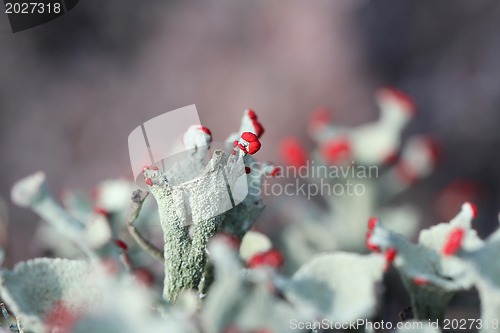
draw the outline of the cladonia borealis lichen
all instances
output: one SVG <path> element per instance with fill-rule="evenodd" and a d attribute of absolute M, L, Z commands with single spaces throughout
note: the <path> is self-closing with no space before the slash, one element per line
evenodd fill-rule
<path fill-rule="evenodd" d="M 431 326 L 434 320 L 443 321 L 449 301 L 458 293 L 476 287 L 481 301 L 482 321 L 493 323 L 500 314 L 500 266 L 495 259 L 500 249 L 499 230 L 483 241 L 476 232 L 473 223 L 479 212 L 474 204 L 465 201 L 453 219 L 418 231 L 419 212 L 410 204 L 393 204 L 391 200 L 434 171 L 438 153 L 434 140 L 420 135 L 402 141 L 402 131 L 416 113 L 415 103 L 400 90 L 383 88 L 375 96 L 381 116 L 376 122 L 351 128 L 332 123 L 324 110 L 314 114 L 308 129 L 318 147 L 307 153 L 298 139 L 286 138 L 281 147 L 287 166 L 256 160 L 263 142 L 264 126 L 254 110 L 245 109 L 239 130 L 219 144 L 212 142 L 212 131 L 201 124 L 191 124 L 183 136 L 184 152 L 171 161 L 160 161 L 143 166 L 138 184 L 126 179 L 109 179 L 97 185 L 92 196 L 76 191 L 63 191 L 60 200 L 52 195 L 45 173 L 37 172 L 15 183 L 10 194 L 15 204 L 32 209 L 43 220 L 35 234 L 34 244 L 54 256 L 31 259 L 0 271 L 0 291 L 3 331 L 44 333 L 99 332 L 257 333 L 302 332 L 374 332 L 371 322 L 382 319 L 382 301 L 396 271 L 412 303 L 408 323 L 421 323 L 421 332 L 438 332 L 441 328 Z M 265 207 L 262 190 L 269 177 L 281 177 L 288 167 L 376 167 L 376 177 L 361 177 L 355 173 L 344 173 L 347 179 L 363 186 L 365 192 L 360 196 L 326 195 L 323 207 L 310 200 L 305 203 L 289 198 L 271 212 L 287 220 L 271 237 L 256 223 Z M 314 184 L 337 184 L 340 180 L 335 176 L 325 179 L 306 168 L 307 179 L 300 180 Z M 420 330 L 398 329 L 394 326 L 388 331 L 411 332 Z M 498 330 L 485 326 L 480 330 L 487 332 Z M 417 242 L 408 240 L 418 234 Z"/>

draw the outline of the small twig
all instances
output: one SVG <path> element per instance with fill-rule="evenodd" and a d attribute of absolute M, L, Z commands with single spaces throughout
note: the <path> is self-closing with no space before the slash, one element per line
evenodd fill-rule
<path fill-rule="evenodd" d="M 0 306 L 3 317 L 4 317 L 9 330 L 14 332 L 23 333 L 24 333 L 24 330 L 21 325 L 19 317 L 16 317 L 16 319 L 15 323 L 12 321 L 9 313 L 4 304 L 5 303 L 0 303 Z M 4 327 L 1 324 L 0 327 Z"/>
<path fill-rule="evenodd" d="M 200 295 L 206 295 L 208 292 L 215 278 L 215 268 L 212 262 L 211 261 L 207 261 L 203 274 L 203 277 L 198 288 L 199 290 Z"/>
<path fill-rule="evenodd" d="M 23 333 L 25 332 L 23 327 L 22 326 L 20 322 L 20 318 L 18 317 L 16 317 L 16 321 L 17 329 L 19 333 Z"/>
<path fill-rule="evenodd" d="M 163 252 L 150 242 L 143 236 L 142 236 L 138 230 L 134 225 L 134 223 L 139 215 L 140 211 L 145 200 L 148 196 L 149 192 L 138 190 L 133 192 L 132 198 L 132 202 L 129 208 L 126 219 L 127 228 L 129 232 L 134 239 L 140 247 L 148 253 L 155 259 L 164 262 Z"/>
<path fill-rule="evenodd" d="M 11 325 L 12 323 L 10 316 L 4 304 L 5 303 L 0 303 L 0 306 L 2 314 L 6 321 L 8 325 Z"/>

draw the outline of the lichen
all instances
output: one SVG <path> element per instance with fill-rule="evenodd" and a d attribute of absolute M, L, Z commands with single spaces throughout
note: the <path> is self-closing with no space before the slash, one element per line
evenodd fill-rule
<path fill-rule="evenodd" d="M 318 253 L 338 250 L 362 253 L 366 250 L 364 246 L 364 222 L 372 215 L 383 216 L 386 227 L 407 237 L 412 237 L 418 229 L 420 217 L 419 211 L 409 204 L 399 206 L 391 205 L 391 200 L 410 188 L 413 184 L 429 175 L 435 167 L 439 150 L 435 140 L 425 136 L 414 136 L 405 141 L 402 140 L 403 130 L 412 119 L 417 110 L 411 98 L 399 90 L 391 88 L 383 88 L 378 91 L 375 98 L 380 114 L 379 120 L 355 127 L 345 127 L 331 121 L 329 113 L 323 108 L 314 114 L 309 125 L 309 134 L 317 146 L 310 152 L 306 151 L 298 139 L 286 138 L 281 145 L 281 152 L 289 170 L 285 176 L 305 187 L 311 186 L 314 190 L 307 191 L 307 204 L 292 197 L 284 207 L 283 218 L 290 222 L 280 238 L 290 255 L 287 267 L 292 272 L 309 258 Z M 321 206 L 315 202 L 316 197 L 325 204 Z M 362 189 L 362 193 L 354 192 L 355 188 Z"/>
<path fill-rule="evenodd" d="M 63 206 L 50 193 L 45 175 L 39 172 L 17 182 L 12 189 L 12 200 L 19 205 L 31 208 L 44 220 L 45 243 L 55 239 L 66 245 L 57 248 L 64 256 L 78 259 L 39 258 L 19 263 L 12 270 L 0 269 L 0 297 L 7 304 L 1 306 L 9 330 L 14 332 L 55 333 L 165 332 L 192 333 L 289 333 L 294 322 L 310 323 L 312 328 L 301 331 L 318 332 L 317 323 L 348 323 L 359 320 L 380 320 L 384 292 L 385 274 L 393 263 L 409 295 L 415 320 L 395 332 L 440 332 L 432 323 L 443 319 L 450 299 L 458 292 L 475 287 L 481 299 L 481 317 L 484 322 L 493 322 L 500 312 L 500 269 L 495 260 L 500 248 L 500 231 L 481 241 L 471 224 L 478 212 L 473 204 L 465 202 L 455 218 L 422 230 L 415 244 L 406 237 L 414 232 L 416 213 L 412 206 L 385 207 L 382 203 L 407 188 L 416 180 L 429 174 L 435 165 L 428 139 L 416 138 L 403 145 L 399 138 L 414 108 L 410 100 L 398 91 L 384 90 L 377 95 L 382 117 L 377 123 L 350 130 L 326 124 L 322 118 L 316 118 L 311 125 L 310 132 L 320 143 L 315 157 L 325 164 L 343 163 L 353 157 L 362 163 L 382 164 L 389 152 L 402 148 L 397 165 L 385 165 L 382 180 L 366 180 L 367 198 L 329 197 L 327 211 L 314 207 L 298 215 L 296 205 L 288 209 L 294 216 L 307 222 L 287 228 L 281 243 L 273 243 L 274 238 L 252 229 L 265 206 L 262 190 L 266 177 L 278 176 L 284 169 L 269 162 L 260 162 L 253 156 L 260 148 L 264 129 L 253 109 L 245 110 L 239 131 L 231 134 L 221 149 L 214 149 L 210 130 L 198 124 L 189 127 L 184 137 L 186 151 L 173 163 L 158 163 L 145 166 L 142 171 L 146 191 L 125 180 L 108 180 L 97 186 L 98 194 L 95 199 L 72 192 L 63 196 Z M 376 128 L 387 132 L 365 147 Z M 295 151 L 294 160 L 304 162 L 308 155 Z M 373 332 L 369 325 L 363 324 L 352 331 Z M 290 263 L 299 269 L 290 274 L 282 266 Z M 379 218 L 365 216 L 373 211 L 380 213 Z M 350 245 L 354 253 L 339 250 Z M 329 220 L 350 217 L 340 222 Z M 497 330 L 483 327 L 484 332 Z"/>

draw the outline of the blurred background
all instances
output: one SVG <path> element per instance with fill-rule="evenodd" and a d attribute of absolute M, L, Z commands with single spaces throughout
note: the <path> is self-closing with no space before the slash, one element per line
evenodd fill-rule
<path fill-rule="evenodd" d="M 328 106 L 336 124 L 356 125 L 377 119 L 378 111 L 373 100 L 374 90 L 383 85 L 395 86 L 409 93 L 417 102 L 418 114 L 405 131 L 405 136 L 418 133 L 429 134 L 440 140 L 444 154 L 436 172 L 400 200 L 414 202 L 426 217 L 427 225 L 446 218 L 435 206 L 436 197 L 452 182 L 477 203 L 480 211 L 477 228 L 483 237 L 495 229 L 500 202 L 500 159 L 498 155 L 500 144 L 500 2 L 493 0 L 406 0 L 230 1 L 226 0 L 179 2 L 154 1 L 138 2 L 81 0 L 78 6 L 60 18 L 29 30 L 11 34 L 6 15 L 0 15 L 0 195 L 6 202 L 9 218 L 9 253 L 12 262 L 34 256 L 37 252 L 28 244 L 38 219 L 32 212 L 11 205 L 9 191 L 15 181 L 37 170 L 44 170 L 55 194 L 65 188 L 81 188 L 90 191 L 97 182 L 109 177 L 130 176 L 127 137 L 136 126 L 162 113 L 190 104 L 196 104 L 203 123 L 212 130 L 215 140 L 222 140 L 238 127 L 243 110 L 249 107 L 255 109 L 266 130 L 259 159 L 280 162 L 278 147 L 283 136 L 299 136 L 307 148 L 313 146 L 305 131 L 310 112 L 320 106 Z M 272 209 L 259 224 L 273 219 Z"/>

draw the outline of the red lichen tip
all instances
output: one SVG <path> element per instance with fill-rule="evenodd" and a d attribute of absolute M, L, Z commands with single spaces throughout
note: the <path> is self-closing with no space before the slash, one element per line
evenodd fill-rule
<path fill-rule="evenodd" d="M 154 276 L 152 272 L 146 268 L 142 267 L 137 267 L 139 268 L 134 269 L 133 274 L 137 281 L 141 284 L 147 287 L 154 285 Z"/>
<path fill-rule="evenodd" d="M 258 120 L 258 118 L 255 112 L 251 109 L 247 109 L 246 112 L 246 113 L 248 117 L 252 123 L 253 129 L 254 127 L 254 132 L 259 138 L 263 135 L 265 130 L 264 129 L 262 125 Z"/>
<path fill-rule="evenodd" d="M 150 179 L 152 178 L 146 178 L 145 182 L 148 186 L 152 186 L 153 184 L 152 180 Z"/>
<path fill-rule="evenodd" d="M 283 140 L 280 146 L 280 151 L 282 158 L 286 164 L 296 167 L 300 167 L 306 165 L 308 161 L 308 155 L 306 151 L 301 144 L 298 139 L 294 138 L 288 138 Z"/>
<path fill-rule="evenodd" d="M 256 134 L 249 132 L 245 132 L 241 134 L 241 139 L 245 141 L 246 142 L 240 142 L 238 143 L 238 147 L 244 152 L 252 155 L 259 151 L 261 147 L 261 144 Z"/>
<path fill-rule="evenodd" d="M 254 268 L 266 266 L 277 268 L 281 266 L 284 261 L 283 256 L 280 251 L 274 249 L 269 250 L 269 251 L 257 254 L 253 256 L 248 260 L 247 265 L 248 268 Z"/>
<path fill-rule="evenodd" d="M 440 158 L 443 150 L 441 145 L 439 141 L 434 138 L 426 137 L 425 139 L 424 137 L 424 142 L 427 147 L 430 156 L 433 162 L 437 162 Z"/>
<path fill-rule="evenodd" d="M 478 211 L 477 206 L 469 202 L 466 202 L 465 204 L 470 206 L 470 207 L 472 211 L 472 216 L 473 218 L 477 218 L 478 214 Z"/>
<path fill-rule="evenodd" d="M 253 121 L 253 124 L 255 133 L 259 138 L 264 134 L 265 130 L 261 123 L 257 121 Z"/>
<path fill-rule="evenodd" d="M 373 231 L 373 230 L 378 223 L 379 223 L 379 219 L 376 217 L 370 217 L 368 221 L 368 229 L 369 231 Z"/>
<path fill-rule="evenodd" d="M 152 170 L 157 171 L 160 169 L 156 166 L 154 166 L 153 165 Z"/>
<path fill-rule="evenodd" d="M 394 260 L 397 254 L 397 250 L 394 248 L 389 248 L 385 253 L 386 265 L 385 270 L 387 271 Z"/>
<path fill-rule="evenodd" d="M 429 279 L 425 277 L 414 277 L 413 279 L 413 283 L 417 286 L 427 285 L 429 283 Z"/>
<path fill-rule="evenodd" d="M 108 211 L 101 207 L 95 207 L 93 210 L 95 214 L 101 215 L 106 218 L 109 218 L 111 214 Z"/>
<path fill-rule="evenodd" d="M 372 243 L 371 244 L 371 239 L 372 233 L 370 230 L 366 235 L 365 246 L 366 244 L 367 249 L 373 252 L 379 253 L 381 252 L 380 248 L 376 245 Z"/>
<path fill-rule="evenodd" d="M 402 160 L 398 163 L 397 163 L 395 167 L 396 173 L 400 180 L 406 184 L 410 185 L 416 183 L 419 179 L 420 178 L 416 171 L 413 168 L 413 167 L 406 162 Z"/>
<path fill-rule="evenodd" d="M 142 167 L 142 173 L 143 173 L 147 170 L 149 170 L 149 166 L 147 165 L 146 165 Z"/>
<path fill-rule="evenodd" d="M 383 164 L 388 165 L 392 164 L 396 162 L 398 158 L 398 152 L 394 150 L 393 150 L 386 154 L 386 155 L 383 159 Z"/>
<path fill-rule="evenodd" d="M 257 116 L 254 110 L 252 109 L 246 109 L 246 112 L 249 118 L 253 120 L 257 120 Z"/>
<path fill-rule="evenodd" d="M 228 233 L 222 232 L 215 236 L 214 238 L 219 239 L 222 241 L 232 249 L 234 250 L 238 250 L 240 247 L 241 243 L 241 239 L 233 235 Z"/>
<path fill-rule="evenodd" d="M 241 138 L 246 141 L 249 142 L 253 142 L 258 141 L 256 134 L 249 132 L 244 132 L 241 134 Z"/>
<path fill-rule="evenodd" d="M 250 174 L 251 172 L 251 171 L 250 167 L 245 167 L 245 172 L 246 174 Z"/>
<path fill-rule="evenodd" d="M 325 143 L 321 146 L 321 151 L 323 158 L 327 163 L 334 164 L 341 162 L 350 156 L 351 152 L 351 146 L 349 140 L 346 138 L 339 138 L 332 140 Z"/>
<path fill-rule="evenodd" d="M 45 315 L 46 332 L 61 332 L 65 333 L 69 332 L 73 332 L 76 325 L 83 315 L 83 313 L 67 306 L 61 301 L 57 301 L 49 310 Z"/>
<path fill-rule="evenodd" d="M 118 261 L 114 258 L 110 257 L 106 257 L 101 260 L 101 264 L 105 271 L 107 273 L 110 275 L 114 275 L 118 273 L 119 269 L 119 265 Z"/>
<path fill-rule="evenodd" d="M 207 127 L 201 126 L 198 128 L 205 133 L 210 136 L 212 136 L 212 134 L 210 130 Z"/>
<path fill-rule="evenodd" d="M 121 250 L 126 251 L 128 250 L 128 246 L 124 241 L 120 239 L 115 239 L 117 240 L 114 240 L 115 245 L 121 249 Z"/>
<path fill-rule="evenodd" d="M 233 143 L 233 147 L 236 147 L 238 144 L 238 140 L 235 140 Z"/>
<path fill-rule="evenodd" d="M 460 228 L 455 228 L 450 234 L 448 240 L 443 248 L 442 253 L 443 255 L 447 256 L 455 254 L 461 247 L 465 234 L 465 233 L 464 229 Z"/>
<path fill-rule="evenodd" d="M 282 170 L 281 171 L 281 167 L 277 166 L 270 172 L 272 173 L 268 174 L 272 177 L 274 177 L 280 174 Z"/>
<path fill-rule="evenodd" d="M 388 248 L 385 254 L 386 260 L 389 262 L 393 262 L 397 254 L 397 250 L 394 248 Z"/>
<path fill-rule="evenodd" d="M 390 98 L 395 100 L 399 103 L 404 106 L 404 108 L 410 112 L 410 115 L 415 115 L 417 109 L 415 101 L 408 95 L 404 92 L 398 89 L 391 87 L 386 87 L 380 89 L 377 94 L 381 98 L 385 99 L 386 98 Z"/>
<path fill-rule="evenodd" d="M 309 123 L 309 126 L 312 131 L 314 131 L 323 127 L 327 125 L 331 122 L 331 116 L 327 107 L 321 107 L 317 109 L 311 114 L 311 115 Z"/>

